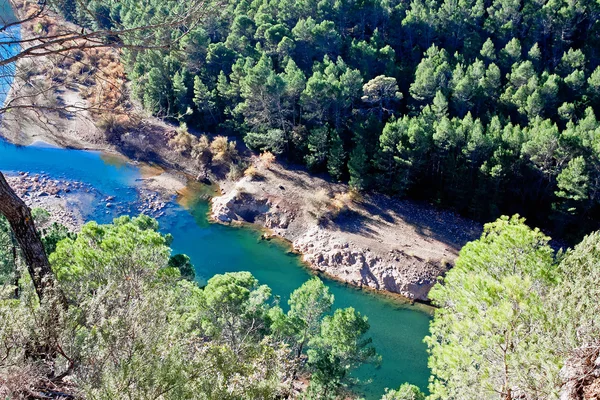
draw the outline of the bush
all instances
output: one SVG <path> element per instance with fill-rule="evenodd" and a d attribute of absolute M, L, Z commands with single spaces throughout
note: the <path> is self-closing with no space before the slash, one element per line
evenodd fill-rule
<path fill-rule="evenodd" d="M 109 113 L 101 115 L 96 124 L 97 127 L 104 132 L 109 142 L 119 141 L 122 135 L 130 129 L 132 128 L 132 122 L 130 118 L 124 114 Z"/>
<path fill-rule="evenodd" d="M 263 166 L 268 169 L 271 167 L 273 162 L 275 162 L 276 158 L 274 154 L 269 151 L 266 151 L 261 154 L 259 158 Z"/>
<path fill-rule="evenodd" d="M 252 180 L 261 176 L 257 168 L 253 165 L 249 166 L 244 172 L 244 176 L 248 177 Z"/>
<path fill-rule="evenodd" d="M 244 170 L 240 165 L 233 163 L 231 165 L 230 163 L 230 168 L 228 173 L 227 175 L 227 179 L 234 181 L 239 180 L 244 174 Z"/>
<path fill-rule="evenodd" d="M 214 162 L 226 164 L 234 161 L 238 159 L 238 154 L 235 141 L 230 141 L 224 136 L 216 136 L 211 143 L 210 147 L 213 157 Z"/>
<path fill-rule="evenodd" d="M 177 132 L 176 136 L 169 141 L 168 146 L 180 153 L 186 155 L 191 153 L 196 141 L 196 138 L 188 132 L 186 124 L 182 123 L 176 131 Z"/>

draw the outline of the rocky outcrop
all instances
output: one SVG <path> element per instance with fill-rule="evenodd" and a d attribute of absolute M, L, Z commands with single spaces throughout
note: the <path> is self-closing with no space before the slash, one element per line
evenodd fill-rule
<path fill-rule="evenodd" d="M 61 180 L 51 179 L 47 174 L 30 174 L 26 172 L 20 172 L 15 175 L 10 175 L 6 177 L 9 184 L 15 192 L 29 207 L 34 208 L 38 207 L 44 209 L 50 213 L 52 222 L 58 222 L 66 226 L 71 230 L 75 231 L 83 224 L 83 220 L 80 214 L 75 212 L 68 205 L 69 200 L 74 196 L 74 192 L 80 191 L 86 188 L 84 184 L 76 181 Z"/>
<path fill-rule="evenodd" d="M 302 254 L 304 260 L 315 270 L 360 287 L 367 287 L 399 294 L 413 300 L 426 301 L 428 292 L 435 283 L 438 277 L 447 271 L 448 266 L 426 260 L 407 254 L 401 250 L 391 250 L 386 254 L 374 254 L 369 248 L 361 248 L 340 238 L 334 231 L 315 224 L 307 226 L 293 234 L 287 228 L 294 221 L 295 215 L 282 199 L 258 198 L 236 186 L 228 192 L 212 199 L 211 219 L 225 224 L 235 221 L 253 223 L 271 229 L 273 233 L 290 241 L 296 251 Z"/>
<path fill-rule="evenodd" d="M 304 260 L 317 270 L 360 287 L 366 286 L 374 289 L 397 293 L 414 300 L 427 300 L 427 294 L 439 276 L 446 272 L 447 268 L 406 254 L 401 251 L 390 251 L 389 256 L 373 255 L 369 249 L 359 248 L 350 243 L 339 240 L 331 233 L 317 226 L 308 231 L 304 236 L 293 242 L 294 248 L 303 255 Z"/>
<path fill-rule="evenodd" d="M 212 198 L 212 210 L 211 215 L 214 220 L 221 222 L 243 221 L 252 223 L 256 222 L 256 218 L 260 216 L 264 217 L 270 211 L 270 205 L 267 199 L 258 200 L 251 195 L 239 190 L 235 189 L 219 197 Z"/>
<path fill-rule="evenodd" d="M 564 384 L 560 396 L 560 400 L 600 400 L 600 344 L 596 344 L 577 349 L 567 361 L 561 372 L 561 377 Z"/>

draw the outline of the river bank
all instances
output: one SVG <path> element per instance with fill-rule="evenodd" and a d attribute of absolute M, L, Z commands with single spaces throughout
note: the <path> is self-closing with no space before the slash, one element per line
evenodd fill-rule
<path fill-rule="evenodd" d="M 90 189 L 80 182 L 72 181 L 51 179 L 45 174 L 30 174 L 26 172 L 20 172 L 18 173 L 6 176 L 7 181 L 19 197 L 31 208 L 41 208 L 45 210 L 50 214 L 49 218 L 50 222 L 56 222 L 62 224 L 72 231 L 78 231 L 85 221 L 80 211 L 81 207 L 74 205 L 81 202 L 86 193 L 89 194 Z"/>
<path fill-rule="evenodd" d="M 157 218 L 162 233 L 173 235 L 172 254 L 188 254 L 195 268 L 197 280 L 202 285 L 214 275 L 248 270 L 263 284 L 271 287 L 274 299 L 286 310 L 290 294 L 314 274 L 291 249 L 288 243 L 275 237 L 271 240 L 260 239 L 265 231 L 256 225 L 243 224 L 244 228 L 222 224 L 211 223 L 207 220 L 209 205 L 205 198 L 215 192 L 213 187 L 192 183 L 175 202 L 173 194 Z M 430 320 L 430 308 L 419 304 L 411 304 L 385 292 L 361 289 L 329 279 L 326 274 L 319 274 L 335 298 L 334 308 L 352 307 L 367 317 L 374 346 L 383 357 L 381 366 L 365 366 L 355 375 L 364 382 L 373 382 L 353 388 L 368 400 L 380 399 L 385 388 L 396 387 L 405 380 L 426 389 L 429 376 L 426 349 L 423 338 L 427 333 Z M 107 157 L 106 153 L 65 149 L 40 145 L 19 147 L 0 140 L 0 170 L 9 175 L 18 175 L 18 171 L 26 171 L 29 176 L 44 175 L 49 180 L 80 182 L 95 189 L 89 203 L 82 202 L 85 221 L 96 221 L 101 224 L 109 223 L 120 214 L 135 215 L 143 210 L 144 200 L 141 193 L 147 178 L 147 173 L 141 164 L 136 166 L 120 157 Z"/>
<path fill-rule="evenodd" d="M 290 242 L 294 248 L 312 268 L 353 285 L 396 293 L 413 300 L 427 300 L 427 294 L 438 278 L 450 268 L 460 249 L 465 243 L 478 237 L 482 227 L 450 212 L 442 211 L 428 205 L 399 200 L 378 194 L 354 196 L 346 185 L 328 181 L 325 177 L 313 176 L 303 169 L 277 162 L 268 165 L 238 143 L 244 165 L 255 167 L 257 174 L 230 181 L 225 175 L 214 169 L 211 178 L 221 189 L 221 195 L 213 198 L 210 214 L 213 221 L 221 223 L 248 222 L 264 228 Z M 1 135 L 11 142 L 22 145 L 42 141 L 62 147 L 99 150 L 112 154 L 122 154 L 134 161 L 160 166 L 148 169 L 143 179 L 145 188 L 165 199 L 176 193 L 185 194 L 188 179 L 199 175 L 200 170 L 190 157 L 174 150 L 167 144 L 175 135 L 175 127 L 157 119 L 146 116 L 129 100 L 116 111 L 128 116 L 128 130 L 117 133 L 103 125 L 107 114 L 86 108 L 90 103 L 85 94 L 93 90 L 94 73 L 102 74 L 101 59 L 85 81 L 68 79 L 68 71 L 64 71 L 64 79 L 42 98 L 37 98 L 37 105 L 62 104 L 61 110 L 36 110 L 20 108 L 3 121 Z M 25 79 L 44 79 L 44 69 L 38 65 L 34 72 L 26 62 L 19 62 L 12 94 L 28 84 Z M 53 30 L 52 24 L 63 24 L 57 17 L 48 21 L 46 29 Z M 69 105 L 84 106 L 78 111 L 69 111 Z M 22 36 L 35 27 L 24 25 Z M 115 54 L 110 54 L 110 62 L 114 62 Z"/>

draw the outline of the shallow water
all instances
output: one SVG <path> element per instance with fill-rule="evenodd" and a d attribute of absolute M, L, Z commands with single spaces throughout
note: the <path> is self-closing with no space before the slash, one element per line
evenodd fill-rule
<path fill-rule="evenodd" d="M 172 234 L 174 238 L 172 246 L 174 251 L 188 254 L 195 266 L 198 280 L 202 282 L 215 274 L 233 271 L 250 271 L 263 283 L 271 287 L 274 294 L 281 297 L 281 304 L 285 307 L 290 293 L 312 275 L 302 264 L 298 256 L 290 253 L 288 247 L 277 241 L 261 241 L 259 231 L 246 228 L 237 228 L 209 223 L 206 218 L 208 207 L 206 201 L 186 198 L 185 208 L 175 201 L 168 204 L 164 215 L 158 218 L 163 232 Z M 353 307 L 368 316 L 371 327 L 370 334 L 378 351 L 384 357 L 380 368 L 369 366 L 361 369 L 357 375 L 362 379 L 372 379 L 371 383 L 359 389 L 369 399 L 378 399 L 386 387 L 394 388 L 407 381 L 425 389 L 429 375 L 425 345 L 421 342 L 428 331 L 429 315 L 421 310 L 421 306 L 415 306 L 325 279 L 335 297 L 335 307 Z M 119 213 L 135 213 L 139 204 L 140 171 L 137 167 L 97 152 L 61 149 L 45 146 L 19 147 L 0 141 L 0 170 L 7 172 L 26 171 L 30 173 L 44 173 L 55 179 L 60 178 L 81 181 L 94 187 L 99 194 L 88 210 L 84 210 L 85 219 L 107 223 Z M 106 208 L 103 200 L 108 196 L 115 196 L 112 208 Z"/>

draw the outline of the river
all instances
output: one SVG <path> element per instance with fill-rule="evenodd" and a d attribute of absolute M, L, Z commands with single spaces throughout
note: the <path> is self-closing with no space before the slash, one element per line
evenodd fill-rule
<path fill-rule="evenodd" d="M 216 274 L 233 271 L 249 271 L 263 283 L 271 287 L 274 294 L 281 297 L 281 304 L 286 307 L 289 294 L 309 278 L 312 274 L 285 245 L 276 241 L 262 241 L 257 230 L 232 227 L 209 223 L 207 219 L 208 203 L 199 196 L 183 202 L 175 198 L 167 206 L 163 215 L 158 218 L 162 231 L 174 235 L 172 246 L 175 252 L 188 254 L 195 266 L 198 279 L 204 281 Z M 371 382 L 355 389 L 369 399 L 379 399 L 386 387 L 395 388 L 405 381 L 426 389 L 429 375 L 426 350 L 423 339 L 428 332 L 430 317 L 423 306 L 411 305 L 393 298 L 364 291 L 333 281 L 324 279 L 335 297 L 334 307 L 353 307 L 368 317 L 371 326 L 370 335 L 383 361 L 379 367 L 365 366 L 354 374 L 362 380 Z M 98 152 L 62 149 L 41 145 L 21 147 L 0 141 L 0 170 L 7 173 L 22 171 L 47 174 L 50 178 L 80 181 L 94 187 L 96 198 L 88 202 L 82 211 L 86 220 L 108 223 L 118 214 L 137 214 L 139 205 L 140 170 L 132 164 Z M 0 83 L 0 105 L 4 100 L 11 79 L 6 71 L 13 72 L 9 67 L 4 69 Z M 4 57 L 15 49 L 2 46 L 0 41 L 0 56 Z M 102 199 L 114 195 L 113 206 L 107 209 Z M 0 0 L 0 17 L 6 14 L 6 0 Z M 19 33 L 12 30 L 11 35 Z"/>

